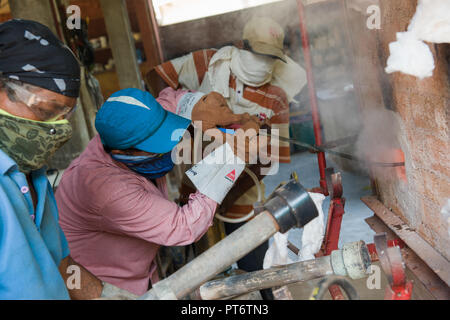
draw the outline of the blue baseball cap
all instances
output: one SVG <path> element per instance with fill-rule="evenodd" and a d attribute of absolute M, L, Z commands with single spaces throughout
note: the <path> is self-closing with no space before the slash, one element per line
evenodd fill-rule
<path fill-rule="evenodd" d="M 103 105 L 98 112 L 96 117 L 95 126 L 102 140 L 103 144 L 111 149 L 123 150 L 131 148 L 153 153 L 165 153 L 169 152 L 178 144 L 187 128 L 192 121 L 165 110 L 150 93 L 134 88 L 129 88 L 114 93 Z"/>

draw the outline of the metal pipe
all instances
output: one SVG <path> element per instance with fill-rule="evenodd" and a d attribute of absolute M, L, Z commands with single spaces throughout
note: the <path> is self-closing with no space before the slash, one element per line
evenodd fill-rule
<path fill-rule="evenodd" d="M 272 268 L 216 280 L 210 281 L 202 285 L 191 297 L 206 300 L 213 300 L 237 296 L 250 292 L 263 289 L 287 285 L 293 283 L 310 280 L 332 275 L 336 275 L 348 277 L 355 279 L 360 279 L 367 276 L 367 271 L 371 263 L 367 247 L 363 241 L 345 244 L 342 250 L 337 250 L 330 256 L 325 256 L 315 259 Z"/>
<path fill-rule="evenodd" d="M 168 300 L 178 299 L 182 298 L 197 288 L 203 283 L 223 271 L 246 254 L 263 243 L 279 230 L 278 224 L 270 212 L 264 211 L 240 228 L 219 242 L 214 246 L 180 269 L 165 279 L 155 284 L 151 290 L 138 299 L 143 300 L 151 300 L 155 299 Z"/>
<path fill-rule="evenodd" d="M 293 179 L 276 190 L 268 200 L 262 205 L 255 206 L 255 212 L 259 213 L 251 220 L 170 276 L 154 285 L 152 289 L 140 298 L 145 300 L 156 299 L 172 300 L 182 298 L 219 273 L 225 270 L 232 264 L 263 243 L 278 231 L 285 232 L 293 227 L 302 227 L 318 216 L 317 208 L 307 192 L 300 183 Z"/>
<path fill-rule="evenodd" d="M 230 277 L 223 279 L 211 281 L 204 284 L 196 291 L 193 297 L 205 300 L 217 300 L 222 298 L 238 296 L 248 292 L 269 288 L 277 287 L 293 283 L 310 280 L 333 274 L 333 270 L 331 264 L 331 257 L 327 256 L 312 260 L 300 262 L 280 267 L 272 268 Z"/>
<path fill-rule="evenodd" d="M 307 31 L 304 6 L 301 0 L 297 0 L 298 13 L 300 22 L 300 29 L 302 41 L 302 45 L 306 69 L 308 90 L 311 103 L 311 108 L 316 144 L 319 148 L 322 144 L 322 139 L 320 123 L 320 118 L 314 78 L 311 54 L 310 50 L 309 37 Z M 325 196 L 328 196 L 328 191 L 325 172 L 326 164 L 325 152 L 319 152 L 317 155 L 318 159 L 320 176 L 320 185 Z"/>

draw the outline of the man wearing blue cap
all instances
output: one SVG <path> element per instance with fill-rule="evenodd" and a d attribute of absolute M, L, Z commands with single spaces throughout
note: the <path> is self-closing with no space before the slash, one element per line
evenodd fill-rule
<path fill-rule="evenodd" d="M 220 94 L 214 92 L 207 95 L 168 88 L 162 92 L 156 101 L 150 93 L 135 89 L 126 89 L 113 94 L 99 110 L 96 120 L 96 128 L 99 135 L 92 140 L 83 154 L 71 164 L 62 177 L 56 196 L 60 212 L 60 223 L 66 235 L 73 257 L 101 280 L 138 295 L 145 293 L 151 284 L 158 281 L 154 259 L 159 246 L 181 246 L 190 244 L 200 239 L 211 225 L 216 208 L 221 202 L 245 167 L 245 162 L 237 156 L 228 143 L 222 145 L 186 173 L 199 191 L 190 196 L 189 202 L 181 207 L 167 198 L 167 190 L 164 177 L 174 166 L 170 152 L 180 141 L 185 130 L 191 125 L 191 121 L 202 121 L 203 129 L 240 123 L 245 127 L 258 125 L 249 115 L 234 115 Z"/>

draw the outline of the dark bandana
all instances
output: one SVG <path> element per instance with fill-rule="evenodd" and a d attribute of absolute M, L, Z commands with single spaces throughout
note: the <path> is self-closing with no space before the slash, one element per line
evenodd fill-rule
<path fill-rule="evenodd" d="M 78 61 L 70 49 L 65 45 L 45 26 L 37 22 L 28 20 L 14 19 L 0 24 L 0 77 L 18 80 L 70 97 L 78 97 L 80 86 L 80 69 Z"/>

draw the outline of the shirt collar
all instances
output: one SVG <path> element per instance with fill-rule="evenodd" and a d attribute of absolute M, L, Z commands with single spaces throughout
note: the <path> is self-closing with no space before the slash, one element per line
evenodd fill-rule
<path fill-rule="evenodd" d="M 0 149 L 0 173 L 1 175 L 5 175 L 10 169 L 14 167 L 15 170 L 18 170 L 18 167 L 15 161 L 14 161 L 4 152 Z"/>
<path fill-rule="evenodd" d="M 17 163 L 8 156 L 4 151 L 0 149 L 0 175 L 5 175 L 9 170 L 10 172 L 11 169 L 19 171 Z M 33 171 L 32 174 L 37 177 L 40 176 L 45 175 L 47 170 L 47 166 L 44 166 L 43 168 Z"/>

